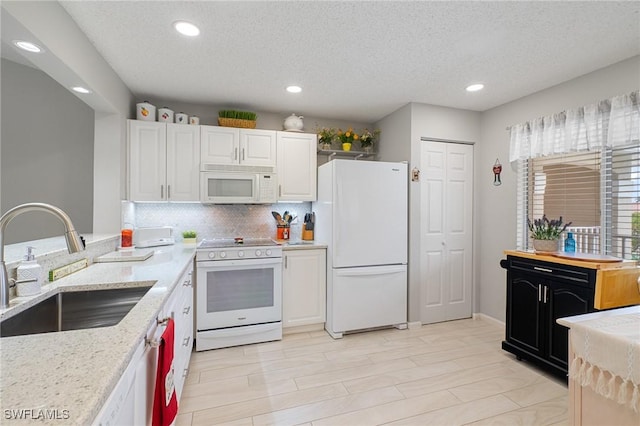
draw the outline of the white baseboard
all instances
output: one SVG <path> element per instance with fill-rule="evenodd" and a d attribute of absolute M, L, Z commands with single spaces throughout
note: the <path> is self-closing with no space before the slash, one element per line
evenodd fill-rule
<path fill-rule="evenodd" d="M 283 335 L 302 333 L 324 330 L 324 323 L 319 323 L 317 324 L 303 325 L 299 326 L 287 327 L 283 327 Z"/>
<path fill-rule="evenodd" d="M 498 325 L 502 327 L 506 327 L 504 322 L 487 315 L 482 313 L 474 313 L 473 315 L 473 319 L 476 320 L 480 320 L 490 322 L 496 325 Z"/>
<path fill-rule="evenodd" d="M 416 321 L 412 322 L 407 322 L 407 325 L 409 330 L 421 328 L 422 327 L 422 323 L 419 321 Z"/>

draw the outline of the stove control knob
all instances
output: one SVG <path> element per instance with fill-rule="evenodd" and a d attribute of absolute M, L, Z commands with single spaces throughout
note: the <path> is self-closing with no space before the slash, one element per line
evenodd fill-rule
<path fill-rule="evenodd" d="M 257 255 L 255 256 L 261 256 L 262 254 L 261 250 L 256 250 L 255 254 Z"/>
<path fill-rule="evenodd" d="M 244 257 L 244 252 L 242 251 L 238 251 L 237 255 L 241 258 Z"/>
<path fill-rule="evenodd" d="M 268 256 L 271 256 L 272 252 L 271 250 L 267 249 L 265 254 Z"/>
<path fill-rule="evenodd" d="M 225 253 L 224 251 L 220 253 L 220 257 L 222 258 L 226 258 L 226 251 Z"/>
<path fill-rule="evenodd" d="M 210 252 L 208 255 L 209 258 L 211 259 L 215 258 L 216 254 L 215 252 Z"/>

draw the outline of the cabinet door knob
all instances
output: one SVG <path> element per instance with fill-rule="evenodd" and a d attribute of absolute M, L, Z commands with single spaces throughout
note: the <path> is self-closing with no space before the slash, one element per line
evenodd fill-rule
<path fill-rule="evenodd" d="M 161 185 L 161 197 L 159 198 L 163 199 L 164 197 L 164 185 Z"/>
<path fill-rule="evenodd" d="M 185 315 L 189 314 L 191 306 L 188 306 L 183 309 L 183 314 Z"/>
<path fill-rule="evenodd" d="M 238 160 L 238 148 L 235 148 L 234 151 L 234 160 Z"/>

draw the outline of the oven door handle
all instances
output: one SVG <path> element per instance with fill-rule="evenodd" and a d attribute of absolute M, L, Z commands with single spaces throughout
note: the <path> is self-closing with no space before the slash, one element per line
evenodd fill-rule
<path fill-rule="evenodd" d="M 198 268 L 216 269 L 223 267 L 235 266 L 239 267 L 269 265 L 282 265 L 282 257 L 277 258 L 268 258 L 246 259 L 241 259 L 209 261 L 200 261 L 196 262 L 197 269 Z"/>

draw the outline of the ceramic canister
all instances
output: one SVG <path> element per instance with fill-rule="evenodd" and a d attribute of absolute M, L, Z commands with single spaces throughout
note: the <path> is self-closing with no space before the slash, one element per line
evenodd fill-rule
<path fill-rule="evenodd" d="M 174 119 L 174 111 L 166 107 L 164 107 L 158 109 L 158 121 L 163 122 L 173 123 Z"/>
<path fill-rule="evenodd" d="M 303 127 L 303 123 L 302 119 L 305 117 L 301 116 L 296 116 L 295 114 L 291 114 L 291 116 L 287 117 L 284 121 L 284 129 L 290 131 L 302 131 Z"/>
<path fill-rule="evenodd" d="M 195 116 L 191 116 L 189 119 L 189 124 L 196 125 L 200 124 L 199 123 L 199 117 Z"/>
<path fill-rule="evenodd" d="M 188 119 L 188 115 L 182 112 L 175 114 L 175 123 L 182 124 L 187 124 L 189 120 Z"/>
<path fill-rule="evenodd" d="M 143 101 L 145 102 L 139 103 L 135 106 L 137 106 L 136 110 L 137 110 L 136 116 L 137 120 L 148 121 L 156 121 L 156 107 L 147 101 Z"/>

